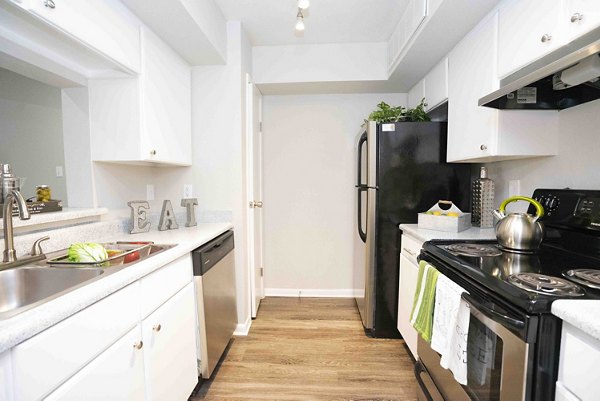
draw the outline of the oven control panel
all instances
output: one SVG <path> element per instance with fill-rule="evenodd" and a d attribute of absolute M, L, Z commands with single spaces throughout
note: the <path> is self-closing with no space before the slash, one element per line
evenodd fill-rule
<path fill-rule="evenodd" d="M 600 191 L 584 190 L 556 189 L 536 189 L 532 197 L 539 201 L 545 209 L 545 216 L 541 219 L 548 225 L 558 225 L 578 229 L 594 229 L 600 231 Z M 530 206 L 528 213 L 535 214 L 534 206 Z"/>

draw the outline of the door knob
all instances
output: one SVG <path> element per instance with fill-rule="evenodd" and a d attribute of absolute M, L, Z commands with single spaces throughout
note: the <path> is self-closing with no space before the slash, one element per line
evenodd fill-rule
<path fill-rule="evenodd" d="M 134 343 L 133 346 L 134 348 L 138 350 L 142 349 L 143 345 L 143 341 L 140 340 L 140 341 Z"/>
<path fill-rule="evenodd" d="M 570 19 L 571 23 L 574 23 L 582 20 L 583 18 L 583 14 L 579 13 L 574 13 L 571 17 Z"/>
<path fill-rule="evenodd" d="M 258 208 L 262 208 L 263 204 L 263 202 L 261 201 L 255 201 L 254 204 L 254 206 Z"/>

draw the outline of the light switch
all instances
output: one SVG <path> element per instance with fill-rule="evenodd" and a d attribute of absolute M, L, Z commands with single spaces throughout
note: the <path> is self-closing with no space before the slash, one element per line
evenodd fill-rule
<path fill-rule="evenodd" d="M 146 187 L 146 192 L 147 192 L 146 196 L 146 200 L 149 201 L 153 201 L 155 197 L 155 192 L 154 185 L 152 184 L 147 184 Z"/>
<path fill-rule="evenodd" d="M 509 197 L 518 196 L 516 195 L 521 195 L 520 180 L 510 180 L 508 184 L 508 187 Z"/>
<path fill-rule="evenodd" d="M 184 184 L 183 193 L 183 198 L 188 199 L 193 197 L 193 185 L 191 184 Z"/>
<path fill-rule="evenodd" d="M 61 166 L 56 166 L 56 177 L 62 177 L 64 176 L 63 171 L 63 167 Z"/>

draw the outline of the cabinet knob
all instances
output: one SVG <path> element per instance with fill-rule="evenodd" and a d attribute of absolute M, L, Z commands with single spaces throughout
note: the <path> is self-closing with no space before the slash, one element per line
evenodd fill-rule
<path fill-rule="evenodd" d="M 140 340 L 140 341 L 134 343 L 133 346 L 134 348 L 138 350 L 142 349 L 143 345 L 143 341 Z"/>
<path fill-rule="evenodd" d="M 544 43 L 551 41 L 552 37 L 552 36 L 548 34 L 544 34 L 541 38 L 541 42 Z"/>
<path fill-rule="evenodd" d="M 480 144 L 480 149 L 483 151 L 487 150 L 487 146 L 483 144 L 481 146 Z"/>
<path fill-rule="evenodd" d="M 582 20 L 583 18 L 583 14 L 579 13 L 574 13 L 571 17 L 570 19 L 571 23 L 574 23 Z"/>
<path fill-rule="evenodd" d="M 150 153 L 151 156 L 155 156 L 157 154 L 156 150 L 151 150 Z"/>
<path fill-rule="evenodd" d="M 162 327 L 161 324 L 156 324 L 158 325 L 153 326 L 153 331 L 158 332 L 160 332 Z"/>
<path fill-rule="evenodd" d="M 53 0 L 44 0 L 44 6 L 51 9 L 54 9 L 56 6 Z"/>

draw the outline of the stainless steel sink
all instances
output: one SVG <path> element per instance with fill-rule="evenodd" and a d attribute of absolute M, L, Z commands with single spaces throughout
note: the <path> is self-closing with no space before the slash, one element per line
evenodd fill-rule
<path fill-rule="evenodd" d="M 32 267 L 27 266 L 8 270 L 0 271 L 0 318 L 5 318 L 21 312 L 26 306 L 33 306 L 37 302 L 61 293 L 66 290 L 83 283 L 104 273 L 103 269 L 95 268 L 78 269 L 70 268 Z"/>
<path fill-rule="evenodd" d="M 149 256 L 127 264 L 103 268 L 73 267 L 50 267 L 43 261 L 27 266 L 12 268 L 0 271 L 0 320 L 6 319 L 49 301 L 87 284 L 126 268 L 155 255 L 176 245 L 159 245 L 153 244 Z M 53 255 L 49 253 L 48 258 Z"/>

